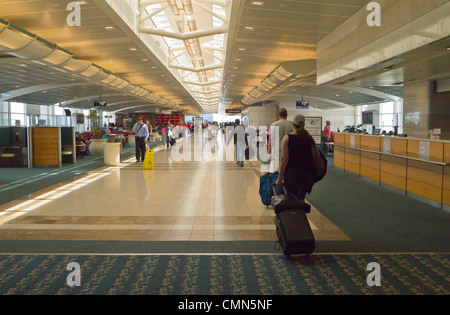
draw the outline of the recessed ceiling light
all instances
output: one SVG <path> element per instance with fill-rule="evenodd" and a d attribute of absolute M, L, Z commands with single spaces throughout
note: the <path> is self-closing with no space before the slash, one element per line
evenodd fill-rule
<path fill-rule="evenodd" d="M 252 5 L 259 6 L 263 6 L 264 4 L 264 2 L 262 1 L 252 1 Z"/>
<path fill-rule="evenodd" d="M 138 49 L 136 48 L 129 48 L 130 51 L 136 51 Z"/>
<path fill-rule="evenodd" d="M 242 59 L 236 59 L 236 61 L 242 61 Z"/>
<path fill-rule="evenodd" d="M 252 31 L 255 29 L 252 27 L 244 27 L 244 30 L 248 31 Z"/>
<path fill-rule="evenodd" d="M 113 26 L 106 26 L 105 29 L 109 31 L 115 30 L 115 27 Z"/>
<path fill-rule="evenodd" d="M 240 48 L 237 50 L 244 51 L 247 49 L 245 48 Z"/>
<path fill-rule="evenodd" d="M 147 59 L 142 59 L 142 61 L 146 62 L 147 61 L 149 60 Z"/>

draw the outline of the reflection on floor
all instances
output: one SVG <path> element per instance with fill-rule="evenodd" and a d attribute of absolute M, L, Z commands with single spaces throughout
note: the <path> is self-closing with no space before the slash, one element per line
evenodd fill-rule
<path fill-rule="evenodd" d="M 276 240 L 273 210 L 262 205 L 258 191 L 260 171 L 258 162 L 246 162 L 244 169 L 231 162 L 222 161 L 174 162 L 171 157 L 170 150 L 158 148 L 155 153 L 155 170 L 142 170 L 142 163 L 135 163 L 134 157 L 129 158 L 116 167 L 104 167 L 29 195 L 0 206 L 0 240 L 112 240 L 135 241 L 207 241 Z M 308 217 L 317 240 L 340 241 L 349 240 L 347 236 L 321 214 L 313 205 L 311 213 Z"/>

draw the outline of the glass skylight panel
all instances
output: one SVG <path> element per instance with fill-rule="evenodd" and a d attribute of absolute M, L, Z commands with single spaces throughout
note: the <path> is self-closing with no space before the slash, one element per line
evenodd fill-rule
<path fill-rule="evenodd" d="M 221 17 L 225 19 L 226 18 L 226 14 L 222 7 L 217 5 L 212 5 L 212 11 Z M 217 19 L 216 17 L 213 18 Z"/>
<path fill-rule="evenodd" d="M 169 67 L 173 66 L 174 70 L 180 74 L 183 82 L 190 82 L 195 84 L 185 83 L 194 97 L 199 97 L 198 101 L 202 100 L 206 100 L 208 105 L 219 106 L 219 100 L 221 88 L 220 84 L 207 85 L 208 83 L 220 81 L 223 76 L 223 70 L 216 69 L 207 71 L 192 71 L 190 74 L 188 70 L 177 69 L 177 65 L 188 68 L 196 68 L 207 67 L 213 65 L 221 65 L 224 61 L 225 34 L 216 34 L 201 38 L 191 38 L 185 41 L 173 38 L 170 35 L 162 37 L 160 49 L 164 50 L 164 46 L 168 46 L 169 58 Z M 155 30 L 154 35 L 159 35 L 158 30 L 177 33 L 183 28 L 185 33 L 190 31 L 187 25 L 183 26 L 182 23 L 189 21 L 192 31 L 213 30 L 226 25 L 228 21 L 227 12 L 229 5 L 222 6 L 213 2 L 193 1 L 188 14 L 182 9 L 181 4 L 185 2 L 175 1 L 164 1 L 146 6 L 146 13 L 153 16 L 144 23 Z M 175 10 L 171 5 L 177 5 L 179 10 Z M 189 47 L 185 46 L 190 43 L 193 45 Z M 215 91 L 215 93 L 208 93 L 211 91 Z M 205 49 L 201 46 L 205 44 Z M 152 34 L 151 30 L 147 33 Z M 210 47 L 208 50 L 206 46 Z"/>
<path fill-rule="evenodd" d="M 213 41 L 209 43 L 213 44 L 211 45 L 219 48 L 223 48 L 224 44 L 224 34 L 217 34 L 213 36 Z"/>

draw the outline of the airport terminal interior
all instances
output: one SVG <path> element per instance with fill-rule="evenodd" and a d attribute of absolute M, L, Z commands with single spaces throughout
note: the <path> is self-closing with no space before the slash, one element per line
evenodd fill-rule
<path fill-rule="evenodd" d="M 0 0 L 0 294 L 14 295 L 234 295 L 449 295 L 450 289 L 450 0 L 393 0 L 257 0 L 32 0 Z M 277 229 L 278 214 L 261 200 L 261 177 L 278 173 L 277 163 L 267 158 L 272 124 L 279 120 L 284 108 L 289 122 L 301 113 L 308 131 L 327 160 L 326 176 L 315 184 L 305 200 L 312 210 L 305 215 L 314 237 L 313 253 L 285 256 Z M 230 132 L 245 127 L 249 156 L 239 158 Z M 136 150 L 141 147 L 142 129 L 148 130 L 145 160 L 137 159 Z M 221 303 L 222 309 L 268 306 Z"/>

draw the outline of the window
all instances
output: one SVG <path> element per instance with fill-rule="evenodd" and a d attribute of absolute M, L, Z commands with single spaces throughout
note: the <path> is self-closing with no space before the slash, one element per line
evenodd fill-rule
<path fill-rule="evenodd" d="M 0 126 L 8 126 L 9 124 L 9 118 L 8 103 L 6 102 L 0 102 Z"/>
<path fill-rule="evenodd" d="M 11 113 L 11 125 L 14 126 L 18 125 L 23 126 L 27 126 L 26 119 L 24 114 L 15 114 Z"/>
<path fill-rule="evenodd" d="M 10 102 L 11 113 L 21 114 L 25 114 L 26 110 L 25 106 L 27 106 L 23 103 Z"/>
<path fill-rule="evenodd" d="M 358 106 L 355 110 L 355 120 L 356 124 L 363 124 L 363 112 L 368 111 L 373 111 L 378 113 L 378 120 L 373 122 L 373 126 L 387 132 L 391 131 L 395 131 L 395 127 L 398 126 L 398 133 L 401 134 L 403 133 L 403 102 L 387 102 L 374 105 L 368 105 Z M 362 127 L 366 129 L 366 126 Z M 376 120 L 376 114 L 375 117 Z"/>
<path fill-rule="evenodd" d="M 20 123 L 20 126 L 27 126 L 26 115 L 26 105 L 23 103 L 11 102 L 10 105 L 10 121 L 9 125 L 14 126 Z"/>

